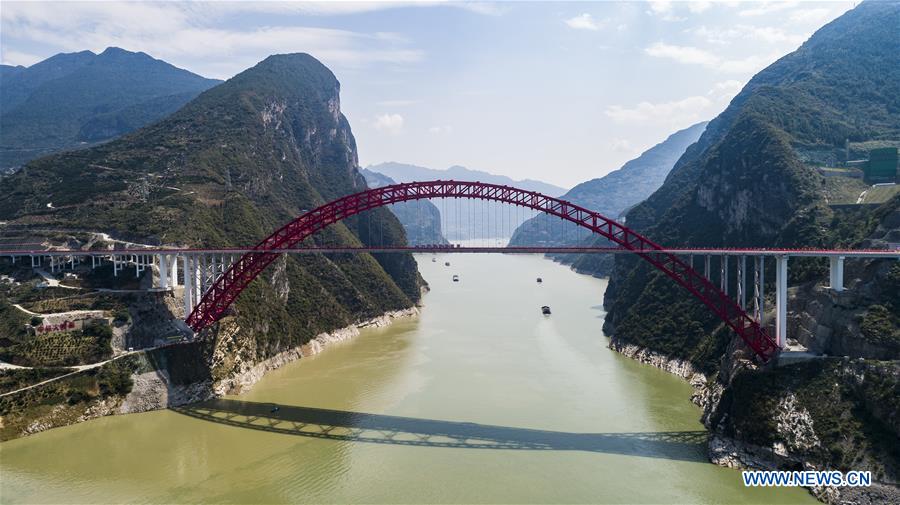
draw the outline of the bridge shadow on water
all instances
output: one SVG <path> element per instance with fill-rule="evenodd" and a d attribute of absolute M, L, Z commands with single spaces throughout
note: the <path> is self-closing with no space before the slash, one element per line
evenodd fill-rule
<path fill-rule="evenodd" d="M 706 462 L 707 431 L 640 432 L 624 433 L 576 433 L 394 416 L 223 399 L 170 408 L 174 412 L 206 421 L 237 427 L 295 436 L 355 442 L 411 446 L 475 449 L 518 450 L 581 451 L 699 462 Z"/>

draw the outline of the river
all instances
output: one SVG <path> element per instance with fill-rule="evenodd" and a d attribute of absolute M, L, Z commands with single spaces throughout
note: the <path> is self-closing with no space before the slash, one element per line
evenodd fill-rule
<path fill-rule="evenodd" d="M 611 352 L 602 333 L 604 280 L 586 277 L 537 256 L 459 254 L 417 257 L 423 275 L 431 285 L 419 318 L 400 320 L 388 328 L 365 329 L 359 337 L 274 371 L 242 395 L 172 410 L 103 418 L 0 444 L 0 503 L 120 502 L 153 503 L 217 502 L 272 503 L 316 502 L 415 503 L 817 503 L 804 489 L 744 489 L 739 472 L 707 463 L 699 409 L 690 402 L 690 387 L 679 378 Z M 552 315 L 542 316 L 540 306 L 551 305 Z"/>

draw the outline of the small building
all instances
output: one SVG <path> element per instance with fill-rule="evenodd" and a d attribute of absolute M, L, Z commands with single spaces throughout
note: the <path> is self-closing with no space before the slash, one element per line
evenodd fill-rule
<path fill-rule="evenodd" d="M 898 178 L 898 148 L 894 147 L 882 148 L 870 150 L 869 158 L 864 167 L 865 180 L 870 183 L 891 182 L 900 182 Z"/>

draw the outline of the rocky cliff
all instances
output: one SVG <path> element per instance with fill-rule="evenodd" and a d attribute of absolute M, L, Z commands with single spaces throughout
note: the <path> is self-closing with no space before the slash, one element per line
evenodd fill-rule
<path fill-rule="evenodd" d="M 899 2 L 865 2 L 818 31 L 801 47 L 757 74 L 678 161 L 663 185 L 644 202 L 627 213 L 627 223 L 655 241 L 669 246 L 842 247 L 884 247 L 898 232 L 898 197 L 876 208 L 841 209 L 829 206 L 830 185 L 815 168 L 843 158 L 846 143 L 873 144 L 900 140 L 900 6 Z M 705 402 L 708 427 L 735 443 L 767 447 L 758 461 L 790 468 L 791 463 L 838 470 L 870 469 L 889 490 L 898 483 L 896 443 L 896 419 L 898 390 L 896 370 L 900 317 L 894 261 L 848 262 L 847 293 L 839 295 L 827 291 L 827 262 L 798 259 L 791 260 L 789 313 L 792 343 L 824 354 L 811 362 L 761 369 L 745 359 L 747 350 L 708 311 L 670 281 L 632 258 L 617 256 L 607 296 L 606 328 L 615 348 L 634 346 L 668 358 L 687 361 L 719 391 Z M 825 495 L 820 498 L 847 502 L 856 498 Z M 842 354 L 848 361 L 827 357 Z"/>
<path fill-rule="evenodd" d="M 327 68 L 307 54 L 274 55 L 196 98 L 170 117 L 105 145 L 35 160 L 13 175 L 0 180 L 0 220 L 20 234 L 39 234 L 49 230 L 72 237 L 85 230 L 108 233 L 112 238 L 183 247 L 249 246 L 307 209 L 367 187 L 359 172 L 355 142 L 348 122 L 340 111 L 339 82 Z M 179 384 L 227 384 L 255 365 L 307 344 L 315 337 L 414 306 L 420 295 L 421 280 L 411 255 L 392 254 L 377 258 L 366 254 L 283 256 L 247 288 L 224 321 L 200 335 L 200 342 L 175 352 L 178 358 L 153 362 L 154 370 L 161 370 Z M 405 244 L 404 229 L 388 209 L 380 208 L 331 226 L 313 239 L 320 244 L 355 246 L 366 244 Z M 101 389 L 84 395 L 75 387 L 53 400 L 73 405 L 88 405 L 104 395 Z M 41 406 L 0 401 L 1 415 Z M 129 390 L 129 380 L 121 379 L 116 394 Z M 87 246 L 70 237 L 68 246 Z"/>

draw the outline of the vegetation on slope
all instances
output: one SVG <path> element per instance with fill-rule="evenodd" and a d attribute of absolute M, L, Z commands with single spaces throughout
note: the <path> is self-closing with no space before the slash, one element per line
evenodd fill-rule
<path fill-rule="evenodd" d="M 754 77 L 723 113 L 712 122 L 696 144 L 687 150 L 657 193 L 628 213 L 627 222 L 657 242 L 672 246 L 701 246 L 818 247 L 846 245 L 862 238 L 877 219 L 870 209 L 842 215 L 827 206 L 827 186 L 806 160 L 812 152 L 840 151 L 848 138 L 855 141 L 900 138 L 900 52 L 894 50 L 900 38 L 895 28 L 900 19 L 900 3 L 867 2 L 820 30 L 797 51 L 781 59 Z M 647 343 L 654 339 L 669 339 L 671 348 L 681 348 L 680 355 L 692 355 L 698 342 L 694 329 L 675 324 L 686 310 L 684 302 L 703 308 L 680 291 L 670 292 L 651 309 L 642 300 L 656 299 L 654 278 L 660 276 L 644 265 L 627 258 L 618 258 L 607 298 L 609 314 L 606 322 L 617 338 Z M 824 266 L 798 260 L 791 267 L 792 281 L 811 280 L 822 274 Z M 711 333 L 719 322 L 705 317 L 704 332 Z M 665 336 L 653 335 L 654 328 L 671 328 Z M 886 203 L 887 208 L 896 208 L 897 200 Z M 655 323 L 639 322 L 636 318 L 651 319 Z"/>
<path fill-rule="evenodd" d="M 671 246 L 776 247 L 885 247 L 900 230 L 900 198 L 891 199 L 877 208 L 837 209 L 828 206 L 836 190 L 815 171 L 827 160 L 843 159 L 845 143 L 894 142 L 900 135 L 900 2 L 866 2 L 824 27 L 801 47 L 757 74 L 678 162 L 661 188 L 644 202 L 627 213 L 627 223 L 657 242 Z M 898 482 L 896 443 L 898 407 L 896 359 L 897 305 L 890 292 L 897 292 L 896 271 L 877 261 L 849 268 L 847 283 L 856 282 L 852 302 L 831 302 L 826 295 L 814 303 L 830 305 L 833 315 L 845 310 L 840 303 L 851 303 L 861 317 L 844 332 L 858 344 L 837 343 L 852 355 L 874 345 L 896 361 L 871 364 L 858 382 L 837 358 L 777 369 L 753 371 L 743 370 L 734 358 L 747 355 L 744 349 L 698 301 L 640 261 L 618 256 L 607 294 L 606 331 L 618 342 L 632 343 L 691 361 L 709 375 L 716 376 L 725 388 L 720 404 L 712 403 L 708 426 L 743 441 L 770 447 L 783 436 L 775 429 L 781 409 L 779 401 L 791 393 L 812 418 L 813 431 L 821 443 L 815 450 L 788 447 L 792 455 L 824 468 L 871 469 L 888 482 Z M 792 259 L 789 283 L 806 288 L 827 278 L 827 262 Z M 834 322 L 824 319 L 814 322 L 827 327 Z M 765 278 L 774 282 L 773 270 Z"/>
<path fill-rule="evenodd" d="M 14 175 L 0 180 L 0 218 L 15 226 L 104 232 L 137 242 L 209 247 L 252 245 L 303 212 L 341 196 L 365 189 L 365 182 L 357 169 L 356 147 L 349 125 L 339 109 L 339 84 L 331 72 L 308 54 L 275 55 L 196 98 L 169 118 L 104 145 L 35 160 Z M 310 340 L 316 335 L 394 310 L 408 307 L 418 300 L 420 281 L 412 256 L 395 254 L 374 257 L 368 255 L 290 256 L 278 260 L 237 300 L 229 317 L 237 319 L 241 332 L 218 343 L 245 362 L 251 363 Z M 405 244 L 403 229 L 388 209 L 377 209 L 330 227 L 314 239 L 318 244 L 357 245 L 378 241 L 388 244 Z"/>
<path fill-rule="evenodd" d="M 2 127 L 0 131 L 0 171 L 14 167 L 44 154 L 107 140 L 163 118 L 220 81 L 204 78 L 155 59 L 143 53 L 134 53 L 117 48 L 109 48 L 98 56 L 88 51 L 56 55 L 30 67 L 5 67 L 0 77 L 0 110 L 2 114 Z"/>

